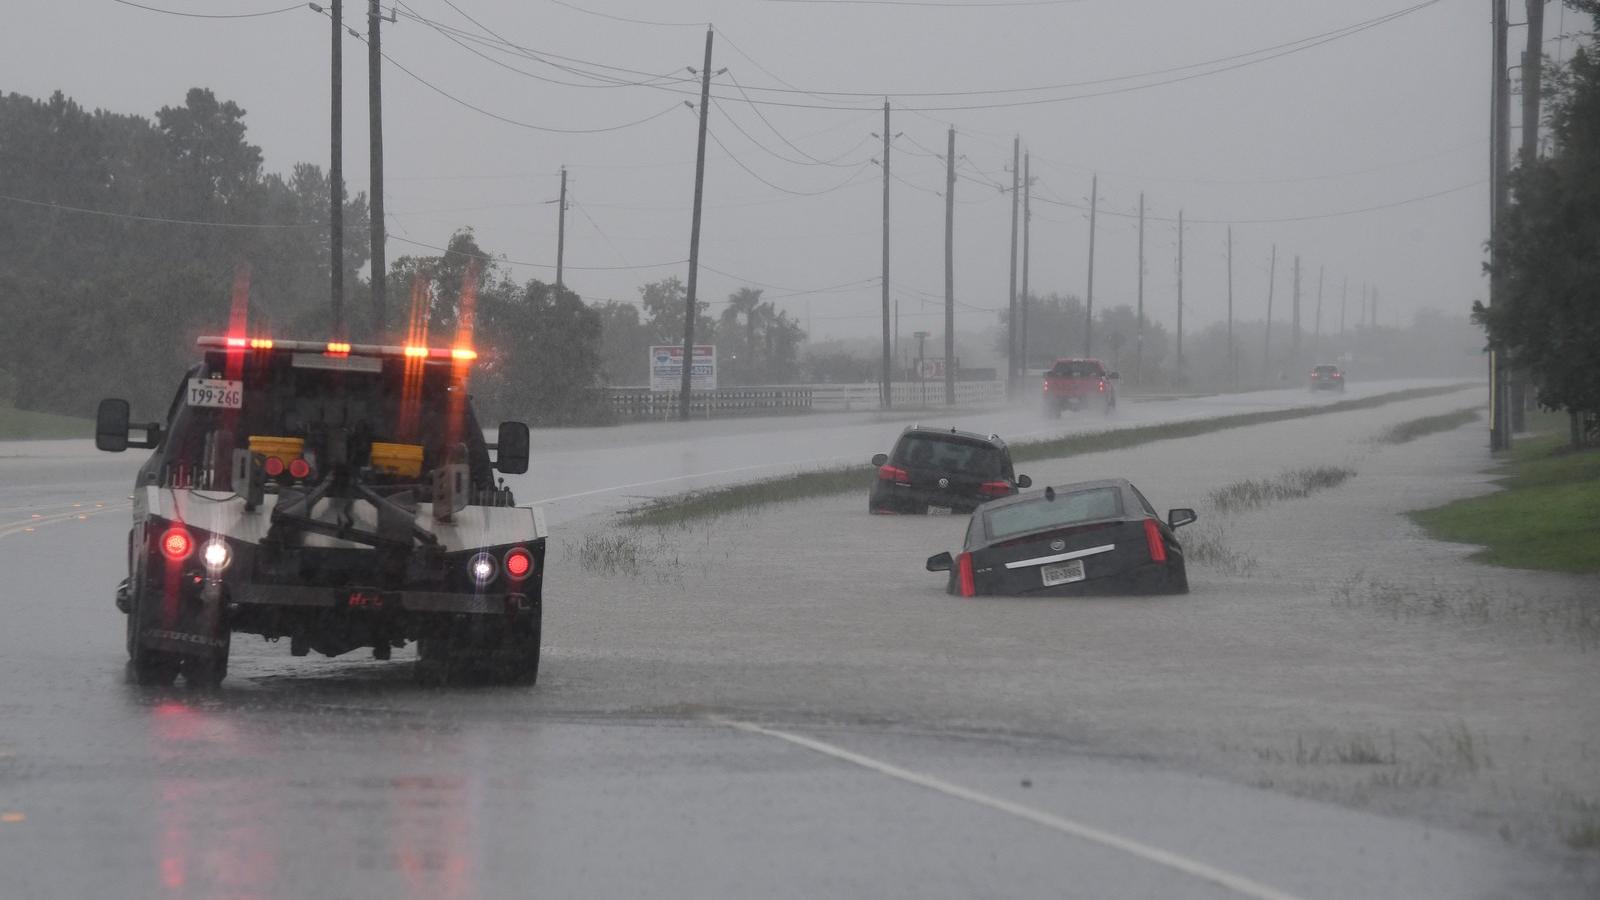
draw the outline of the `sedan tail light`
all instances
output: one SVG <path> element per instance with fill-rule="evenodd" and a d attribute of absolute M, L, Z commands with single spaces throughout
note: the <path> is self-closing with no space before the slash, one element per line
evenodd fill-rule
<path fill-rule="evenodd" d="M 1146 518 L 1144 522 L 1150 560 L 1154 562 L 1166 562 L 1168 557 L 1164 537 L 1156 520 Z"/>
<path fill-rule="evenodd" d="M 888 481 L 906 482 L 910 480 L 909 474 L 906 470 L 890 465 L 884 465 L 879 468 L 878 479 Z"/>
<path fill-rule="evenodd" d="M 972 553 L 964 552 L 957 558 L 957 574 L 959 594 L 963 597 L 975 597 L 975 585 Z"/>

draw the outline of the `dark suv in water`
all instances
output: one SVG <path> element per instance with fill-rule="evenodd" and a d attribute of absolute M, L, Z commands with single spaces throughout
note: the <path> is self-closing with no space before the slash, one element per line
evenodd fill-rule
<path fill-rule="evenodd" d="M 1016 476 L 1007 444 L 997 436 L 911 425 L 902 433 L 890 454 L 876 454 L 871 463 L 879 468 L 869 498 L 869 511 L 875 514 L 925 514 L 932 508 L 969 513 L 988 500 L 1009 496 L 1032 484 L 1028 476 Z"/>

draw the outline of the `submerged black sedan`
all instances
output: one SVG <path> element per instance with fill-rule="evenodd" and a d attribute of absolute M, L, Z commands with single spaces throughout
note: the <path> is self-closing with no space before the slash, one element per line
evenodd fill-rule
<path fill-rule="evenodd" d="M 948 592 L 966 597 L 991 594 L 1020 595 L 1066 595 L 1119 592 L 1188 593 L 1184 554 L 1174 530 L 1198 519 L 1194 509 L 1171 509 L 1164 521 L 1137 488 L 1125 479 L 1106 479 L 1028 491 L 980 506 L 971 516 L 962 551 L 957 556 L 945 551 L 927 559 L 927 570 L 949 573 Z"/>

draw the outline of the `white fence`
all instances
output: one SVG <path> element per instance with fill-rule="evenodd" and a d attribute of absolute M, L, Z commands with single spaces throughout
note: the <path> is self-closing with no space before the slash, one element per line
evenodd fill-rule
<path fill-rule="evenodd" d="M 694 393 L 691 397 L 692 414 L 696 417 L 714 417 L 783 414 L 816 411 L 865 411 L 881 409 L 880 385 L 876 383 L 857 384 L 778 385 L 743 388 L 729 388 Z M 618 419 L 634 421 L 667 418 L 676 414 L 678 403 L 676 392 L 652 393 L 643 388 L 623 387 L 610 390 L 612 408 Z M 892 406 L 897 409 L 941 408 L 946 405 L 943 379 L 921 382 L 896 382 L 891 385 Z M 1004 403 L 1006 384 L 1002 381 L 961 381 L 955 383 L 956 405 L 971 406 Z"/>

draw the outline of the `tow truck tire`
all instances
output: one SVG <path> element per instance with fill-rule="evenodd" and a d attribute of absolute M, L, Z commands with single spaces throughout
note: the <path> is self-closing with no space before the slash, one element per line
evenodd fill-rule
<path fill-rule="evenodd" d="M 146 647 L 138 640 L 136 623 L 138 619 L 141 592 L 135 591 L 131 612 L 126 617 L 126 637 L 129 660 L 126 666 L 126 677 L 129 682 L 141 686 L 167 687 L 172 685 L 179 674 L 181 658 L 174 654 L 167 653 Z"/>

